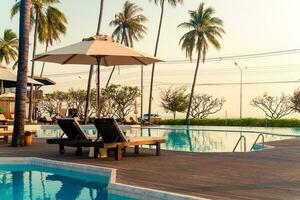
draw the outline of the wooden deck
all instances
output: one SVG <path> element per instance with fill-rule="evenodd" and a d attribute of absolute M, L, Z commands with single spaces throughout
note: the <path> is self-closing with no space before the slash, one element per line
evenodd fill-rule
<path fill-rule="evenodd" d="M 59 155 L 57 145 L 47 145 L 43 139 L 35 139 L 32 147 L 16 148 L 9 147 L 4 144 L 0 145 L 0 157 L 19 157 L 23 156 L 36 157 L 101 166 L 115 168 L 117 169 L 117 182 L 133 185 L 163 190 L 213 199 L 300 199 L 300 139 L 296 139 L 280 141 L 269 143 L 276 148 L 258 152 L 244 153 L 195 153 L 163 151 L 160 157 L 154 156 L 155 150 L 142 149 L 137 156 L 130 152 L 120 161 L 114 161 L 113 158 L 109 159 L 87 159 L 87 150 L 82 157 L 75 157 L 73 149 L 67 149 L 66 156 Z"/>

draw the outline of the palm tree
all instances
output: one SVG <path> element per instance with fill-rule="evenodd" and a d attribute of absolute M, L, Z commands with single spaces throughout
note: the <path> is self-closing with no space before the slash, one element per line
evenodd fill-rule
<path fill-rule="evenodd" d="M 115 15 L 115 19 L 110 22 L 110 26 L 114 26 L 116 27 L 112 34 L 113 38 L 115 38 L 117 42 L 123 43 L 124 42 L 126 46 L 134 47 L 133 46 L 133 40 L 138 41 L 144 38 L 144 34 L 146 33 L 147 27 L 142 24 L 147 21 L 147 18 L 143 15 L 138 13 L 143 11 L 144 10 L 137 5 L 128 1 L 126 1 L 121 12 Z M 141 114 L 142 116 L 143 108 L 143 66 L 141 66 Z M 108 86 L 112 76 L 115 70 L 115 65 L 112 70 L 106 85 L 106 87 Z"/>
<path fill-rule="evenodd" d="M 126 46 L 134 47 L 133 46 L 133 40 L 138 41 L 143 38 L 145 33 L 146 33 L 147 28 L 142 24 L 147 21 L 147 18 L 143 15 L 138 13 L 143 11 L 144 10 L 137 5 L 128 1 L 126 1 L 121 12 L 115 15 L 115 19 L 110 22 L 110 26 L 114 26 L 116 27 L 112 34 L 113 38 L 116 38 L 117 42 L 123 43 L 124 41 Z"/>
<path fill-rule="evenodd" d="M 12 62 L 10 61 L 14 61 L 17 59 L 18 55 L 18 47 L 19 41 L 17 35 L 10 29 L 6 29 L 5 31 L 4 29 L 4 34 L 3 38 L 0 38 L 0 62 L 1 64 L 4 60 L 7 65 L 8 65 Z"/>
<path fill-rule="evenodd" d="M 60 38 L 61 34 L 66 34 L 66 29 L 67 19 L 65 15 L 56 9 L 52 7 L 48 7 L 46 13 L 46 24 L 44 29 L 43 29 L 39 31 L 44 31 L 38 34 L 39 42 L 45 44 L 45 52 L 47 52 L 48 48 L 49 45 L 53 46 L 54 41 L 60 41 Z M 45 63 L 44 62 L 41 70 L 40 77 L 42 77 L 45 65 Z"/>
<path fill-rule="evenodd" d="M 90 67 L 88 82 L 87 89 L 86 101 L 85 110 L 84 118 L 85 117 L 84 121 L 85 123 L 86 124 L 88 120 L 88 111 L 90 102 L 91 90 L 91 86 L 92 78 L 94 67 L 92 64 Z M 96 35 L 100 35 L 101 27 L 103 12 L 104 4 L 104 0 L 100 0 L 100 8 L 99 13 L 98 24 L 97 28 Z M 99 98 L 101 97 L 97 96 L 97 103 Z M 98 70 L 98 73 L 100 73 L 100 69 L 96 69 Z M 98 90 L 100 90 L 99 87 Z M 99 95 L 99 92 L 98 93 Z"/>
<path fill-rule="evenodd" d="M 160 37 L 161 30 L 163 18 L 164 16 L 164 10 L 166 2 L 170 5 L 176 8 L 177 4 L 182 4 L 183 2 L 183 0 L 149 0 L 150 2 L 154 1 L 155 4 L 160 4 L 161 8 L 160 18 L 159 23 L 158 31 L 155 48 L 154 56 L 157 56 L 158 48 Z M 149 122 L 151 119 L 152 101 L 153 84 L 154 78 L 155 66 L 155 62 L 152 66 L 151 80 L 150 84 L 150 88 L 149 105 L 148 111 L 149 117 Z"/>
<path fill-rule="evenodd" d="M 222 38 L 222 34 L 225 33 L 223 26 L 223 22 L 219 17 L 214 17 L 215 11 L 212 7 L 205 8 L 205 4 L 201 3 L 197 10 L 193 11 L 189 11 L 190 16 L 190 20 L 187 22 L 181 23 L 178 27 L 189 29 L 189 31 L 183 35 L 180 40 L 181 48 L 186 52 L 186 56 L 192 59 L 193 52 L 195 49 L 198 55 L 196 67 L 190 96 L 188 109 L 187 112 L 186 117 L 187 123 L 190 116 L 190 110 L 194 93 L 194 90 L 196 82 L 198 70 L 201 58 L 203 63 L 205 62 L 206 55 L 210 44 L 217 49 L 222 48 L 217 38 Z"/>
<path fill-rule="evenodd" d="M 19 43 L 18 67 L 17 84 L 16 90 L 15 113 L 15 118 L 14 123 L 13 136 L 11 146 L 16 147 L 19 145 L 20 135 L 24 135 L 25 118 L 26 106 L 27 84 L 28 60 L 29 43 L 30 21 L 30 14 L 31 0 L 21 0 L 20 5 L 20 13 L 19 34 L 20 38 Z"/>
<path fill-rule="evenodd" d="M 30 7 L 31 13 L 30 19 L 31 17 L 31 23 L 32 27 L 34 24 L 34 39 L 33 46 L 32 59 L 33 59 L 36 53 L 38 34 L 45 33 L 47 32 L 43 30 L 46 28 L 46 12 L 48 7 L 52 7 L 56 12 L 60 12 L 59 10 L 51 6 L 52 5 L 56 3 L 60 3 L 60 1 L 58 0 L 31 0 L 31 9 Z M 32 84 L 30 88 L 29 109 L 29 115 L 28 117 L 31 122 L 32 119 L 32 108 L 33 90 L 33 86 Z M 14 5 L 11 10 L 11 17 L 14 17 L 20 10 L 20 0 L 14 4 Z M 31 74 L 31 78 L 34 78 L 34 73 L 35 63 L 36 62 L 32 61 Z"/>

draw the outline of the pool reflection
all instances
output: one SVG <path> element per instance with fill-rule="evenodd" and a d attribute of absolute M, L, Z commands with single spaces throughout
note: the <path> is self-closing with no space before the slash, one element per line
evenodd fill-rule
<path fill-rule="evenodd" d="M 11 199 L 14 200 L 48 200 L 52 199 L 63 200 L 74 200 L 78 199 L 91 200 L 101 200 L 116 199 L 114 196 L 110 195 L 107 188 L 107 184 L 80 179 L 63 176 L 45 172 L 33 171 L 0 171 L 0 199 L 7 200 Z"/>

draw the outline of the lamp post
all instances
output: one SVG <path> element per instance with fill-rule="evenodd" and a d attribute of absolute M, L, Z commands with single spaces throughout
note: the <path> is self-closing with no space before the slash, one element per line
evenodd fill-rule
<path fill-rule="evenodd" d="M 242 118 L 242 105 L 243 89 L 243 70 L 247 68 L 246 67 L 244 68 L 240 67 L 238 63 L 236 62 L 235 61 L 235 66 L 237 66 L 240 71 L 240 118 Z"/>

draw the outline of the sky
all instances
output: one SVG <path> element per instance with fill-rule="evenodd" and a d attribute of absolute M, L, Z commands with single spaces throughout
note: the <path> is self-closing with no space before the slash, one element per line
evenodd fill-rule
<path fill-rule="evenodd" d="M 216 11 L 216 15 L 223 20 L 226 33 L 221 41 L 222 48 L 218 51 L 210 47 L 207 58 L 217 58 L 227 56 L 296 49 L 300 47 L 300 15 L 298 11 L 300 0 L 206 0 L 206 6 L 212 6 Z M 239 117 L 239 84 L 231 85 L 226 85 L 222 83 L 240 83 L 240 70 L 233 64 L 237 62 L 243 69 L 243 83 L 256 82 L 299 81 L 300 75 L 300 58 L 298 53 L 272 57 L 266 57 L 251 59 L 230 60 L 226 61 L 221 59 L 217 61 L 201 64 L 197 78 L 196 92 L 208 94 L 218 97 L 224 97 L 226 101 L 223 110 L 210 117 Z M 67 34 L 61 38 L 61 41 L 53 45 L 50 49 L 56 49 L 80 41 L 84 38 L 95 34 L 96 30 L 99 11 L 99 0 L 62 0 L 60 4 L 54 5 L 67 15 L 68 21 Z M 178 45 L 180 37 L 187 31 L 176 26 L 189 19 L 188 10 L 195 10 L 202 1 L 198 0 L 185 0 L 183 5 L 179 5 L 175 8 L 168 6 L 166 7 L 158 53 L 158 57 L 166 61 L 186 59 L 185 54 Z M 155 75 L 154 86 L 153 112 L 166 117 L 171 117 L 170 113 L 166 113 L 160 106 L 160 91 L 170 86 L 176 87 L 184 85 L 189 92 L 191 85 L 196 63 L 187 62 L 174 64 L 166 63 L 157 64 Z M 70 88 L 86 89 L 89 66 L 68 65 L 64 66 L 52 64 L 46 64 L 45 75 L 54 80 L 57 85 L 43 88 L 45 92 L 60 90 L 66 91 Z M 295 89 L 299 87 L 299 83 L 282 83 L 278 84 L 243 84 L 243 117 L 264 117 L 264 113 L 249 104 L 250 100 L 266 92 L 271 95 L 292 94 Z M 130 0 L 144 9 L 143 13 L 148 19 L 146 25 L 148 29 L 144 39 L 135 43 L 135 48 L 149 54 L 153 54 L 159 19 L 160 7 L 146 0 Z M 123 66 L 113 75 L 112 83 L 125 85 L 140 86 L 140 66 Z M 102 28 L 102 34 L 110 35 L 114 29 L 108 24 L 121 9 L 126 0 L 105 0 Z M 18 17 L 10 20 L 10 9 L 15 2 L 14 0 L 1 0 L 0 7 L 0 36 L 6 28 L 10 28 L 18 33 Z M 144 111 L 148 108 L 149 89 L 151 66 L 146 66 L 144 77 L 145 81 L 144 102 Z M 111 69 L 102 67 L 101 85 L 105 85 Z M 39 75 L 41 68 L 41 63 L 37 63 L 35 73 Z M 42 53 L 45 47 L 39 43 L 37 52 Z M 299 117 L 298 113 L 289 117 Z M 209 83 L 213 85 L 204 85 Z"/>

